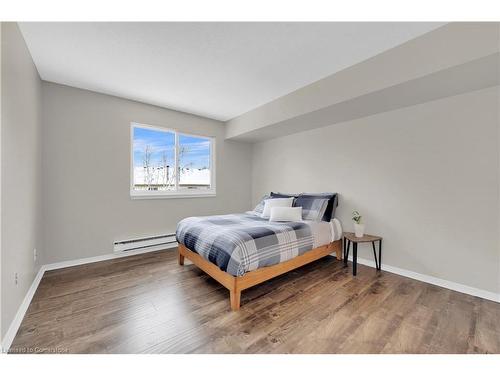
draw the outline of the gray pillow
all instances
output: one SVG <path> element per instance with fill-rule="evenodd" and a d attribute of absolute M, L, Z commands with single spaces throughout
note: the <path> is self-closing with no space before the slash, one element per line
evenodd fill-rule
<path fill-rule="evenodd" d="M 297 198 L 299 194 L 292 194 L 276 192 L 271 192 L 271 197 L 274 198 L 287 198 L 292 197 Z"/>

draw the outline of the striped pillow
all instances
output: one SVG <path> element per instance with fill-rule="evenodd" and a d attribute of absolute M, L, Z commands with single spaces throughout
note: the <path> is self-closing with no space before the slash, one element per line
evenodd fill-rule
<path fill-rule="evenodd" d="M 302 216 L 303 220 L 321 221 L 324 215 L 327 208 L 329 202 L 329 198 L 309 196 L 300 196 L 296 198 L 294 203 L 294 207 L 302 207 Z"/>
<path fill-rule="evenodd" d="M 316 198 L 329 199 L 329 202 L 322 219 L 324 221 L 329 221 L 335 217 L 335 212 L 338 205 L 338 194 L 336 193 L 301 193 L 300 196 L 303 197 L 312 197 Z"/>
<path fill-rule="evenodd" d="M 253 211 L 260 215 L 262 215 L 264 209 L 265 201 L 266 199 L 270 199 L 271 197 L 268 195 L 264 195 L 261 199 L 261 200 L 254 209 Z"/>

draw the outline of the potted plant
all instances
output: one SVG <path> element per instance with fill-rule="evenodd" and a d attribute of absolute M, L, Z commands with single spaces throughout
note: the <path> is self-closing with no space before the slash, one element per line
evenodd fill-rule
<path fill-rule="evenodd" d="M 353 211 L 352 215 L 352 219 L 354 222 L 355 236 L 359 238 L 359 237 L 363 237 L 365 228 L 365 224 L 363 223 L 362 222 L 362 217 L 358 211 Z"/>

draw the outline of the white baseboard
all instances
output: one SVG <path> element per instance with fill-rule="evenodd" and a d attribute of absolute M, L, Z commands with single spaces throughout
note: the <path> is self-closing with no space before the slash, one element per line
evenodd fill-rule
<path fill-rule="evenodd" d="M 43 266 L 41 266 L 30 287 L 27 292 L 12 321 L 1 344 L 2 352 L 5 353 L 8 351 L 15 337 L 24 317 L 26 312 L 37 289 L 45 271 Z"/>
<path fill-rule="evenodd" d="M 478 297 L 496 302 L 500 302 L 500 294 L 480 289 L 454 282 L 419 273 L 404 269 L 384 264 L 382 264 L 382 271 L 386 271 L 406 277 L 442 287 L 448 289 Z M 358 264 L 362 264 L 374 268 L 376 267 L 374 261 L 358 257 Z M 352 262 L 352 256 L 349 256 L 348 260 Z"/>
<path fill-rule="evenodd" d="M 160 245 L 149 247 L 145 249 L 133 250 L 108 254 L 99 256 L 84 258 L 73 260 L 47 264 L 44 266 L 46 271 L 64 268 L 76 266 L 86 264 L 109 260 L 124 257 L 141 254 L 147 253 L 160 250 L 164 250 L 179 246 L 176 242 L 171 244 L 165 245 Z"/>
<path fill-rule="evenodd" d="M 1 352 L 5 353 L 9 350 L 35 293 L 43 276 L 46 271 L 54 270 L 86 264 L 108 260 L 130 256 L 162 250 L 166 250 L 177 246 L 177 243 L 166 245 L 160 245 L 144 249 L 127 251 L 125 252 L 108 254 L 100 256 L 86 258 L 43 265 L 40 268 L 14 318 L 10 325 L 6 334 L 1 343 Z"/>

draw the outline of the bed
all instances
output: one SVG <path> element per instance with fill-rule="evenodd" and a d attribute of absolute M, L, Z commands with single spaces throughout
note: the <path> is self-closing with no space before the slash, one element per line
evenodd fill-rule
<path fill-rule="evenodd" d="M 340 224 L 336 219 L 329 221 L 321 221 L 305 220 L 289 222 L 273 222 L 261 217 L 258 212 L 251 211 L 247 213 L 187 218 L 179 222 L 176 233 L 178 244 L 178 263 L 183 266 L 185 257 L 219 282 L 230 291 L 230 304 L 232 310 L 240 310 L 241 291 L 336 252 L 337 260 L 342 260 L 341 240 L 342 234 Z"/>
<path fill-rule="evenodd" d="M 191 217 L 183 220 L 178 224 L 177 233 L 177 241 L 217 266 L 223 271 L 235 277 L 243 276 L 247 273 L 261 268 L 279 264 L 301 255 L 310 250 L 332 242 L 337 230 L 332 222 L 318 221 L 278 222 L 272 222 L 251 212 L 247 213 L 200 217 Z"/>

